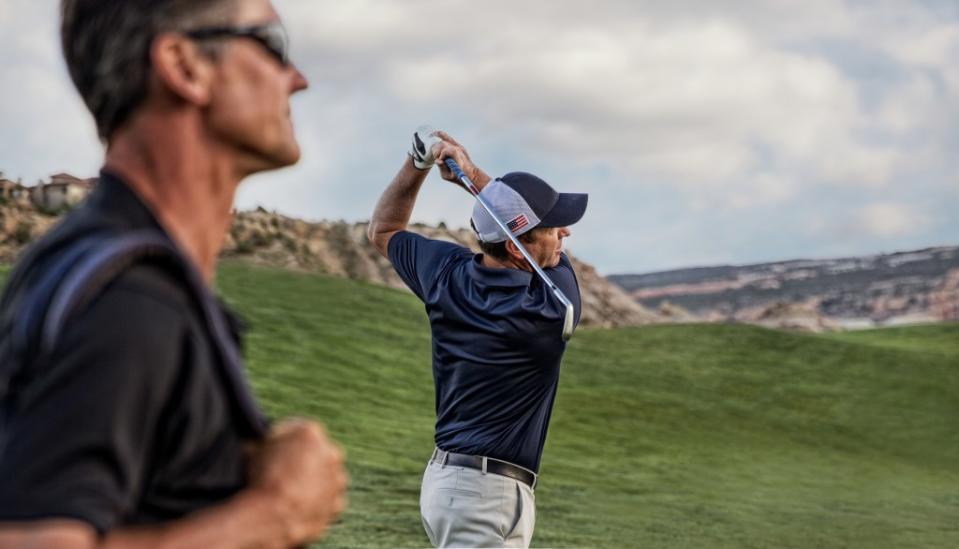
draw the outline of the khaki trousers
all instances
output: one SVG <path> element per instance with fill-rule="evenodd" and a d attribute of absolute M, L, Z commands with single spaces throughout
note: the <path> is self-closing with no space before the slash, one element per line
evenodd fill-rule
<path fill-rule="evenodd" d="M 420 505 L 423 524 L 431 543 L 436 547 L 529 547 L 535 524 L 535 492 L 527 485 L 511 478 L 470 468 L 445 465 L 430 460 L 424 474 L 421 490 Z"/>

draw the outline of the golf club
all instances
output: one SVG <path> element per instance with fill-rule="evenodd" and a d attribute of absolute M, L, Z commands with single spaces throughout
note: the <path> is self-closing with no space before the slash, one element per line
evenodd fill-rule
<path fill-rule="evenodd" d="M 565 307 L 565 313 L 562 337 L 563 341 L 568 341 L 573 333 L 575 312 L 571 302 L 540 267 L 521 243 L 493 211 L 472 182 L 461 169 L 454 159 L 446 158 L 445 164 L 468 190 L 479 202 L 509 239 L 520 251 L 528 263 L 552 291 L 555 296 Z"/>

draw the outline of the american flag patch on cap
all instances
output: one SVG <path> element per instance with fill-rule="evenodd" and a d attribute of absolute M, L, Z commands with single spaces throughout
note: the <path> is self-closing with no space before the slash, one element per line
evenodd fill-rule
<path fill-rule="evenodd" d="M 507 227 L 510 231 L 514 233 L 523 228 L 527 226 L 529 223 L 527 216 L 524 214 L 520 214 L 507 223 Z"/>

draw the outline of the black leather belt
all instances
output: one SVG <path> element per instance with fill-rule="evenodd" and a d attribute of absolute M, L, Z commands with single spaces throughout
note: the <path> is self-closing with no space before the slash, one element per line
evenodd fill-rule
<path fill-rule="evenodd" d="M 535 488 L 538 478 L 537 474 L 520 466 L 504 461 L 485 457 L 449 452 L 436 448 L 430 461 L 441 464 L 471 468 L 484 471 L 484 460 L 485 462 L 485 472 L 492 473 L 508 477 Z"/>

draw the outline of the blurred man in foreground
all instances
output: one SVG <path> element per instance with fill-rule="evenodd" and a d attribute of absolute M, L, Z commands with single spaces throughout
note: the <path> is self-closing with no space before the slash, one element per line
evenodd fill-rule
<path fill-rule="evenodd" d="M 62 45 L 70 75 L 92 114 L 107 148 L 99 183 L 89 200 L 34 246 L 14 270 L 3 299 L 0 362 L 0 547 L 283 547 L 300 545 L 320 536 L 344 508 L 346 479 L 341 451 L 312 420 L 286 420 L 269 427 L 253 401 L 239 362 L 225 360 L 239 349 L 238 322 L 211 294 L 217 258 L 230 223 L 234 194 L 241 180 L 250 174 L 296 163 L 300 153 L 290 121 L 289 96 L 308 86 L 304 76 L 289 62 L 285 32 L 269 0 L 62 0 Z M 15 346 L 18 326 L 35 311 L 29 305 L 37 287 L 95 236 L 100 243 L 135 233 L 170 244 L 188 277 L 149 261 L 118 265 L 108 283 L 72 315 L 47 355 Z"/>
<path fill-rule="evenodd" d="M 573 301 L 576 323 L 580 315 L 580 296 L 573 266 L 562 251 L 563 239 L 571 234 L 568 227 L 584 216 L 587 195 L 555 192 L 545 181 L 529 173 L 513 172 L 494 180 L 471 162 L 464 148 L 443 132 L 414 134 L 411 153 L 376 205 L 368 236 L 380 253 L 389 258 L 397 273 L 425 304 L 431 324 L 436 405 L 435 447 L 422 481 L 420 504 L 424 527 L 432 544 L 439 547 L 528 547 L 535 524 L 535 488 L 566 342 L 562 338 L 565 310 L 519 251 L 481 205 L 475 204 L 471 221 L 483 254 L 449 242 L 429 239 L 406 230 L 420 188 L 435 159 L 445 180 L 458 181 L 442 161 L 449 156 L 456 161 L 496 213 L 555 284 Z"/>

